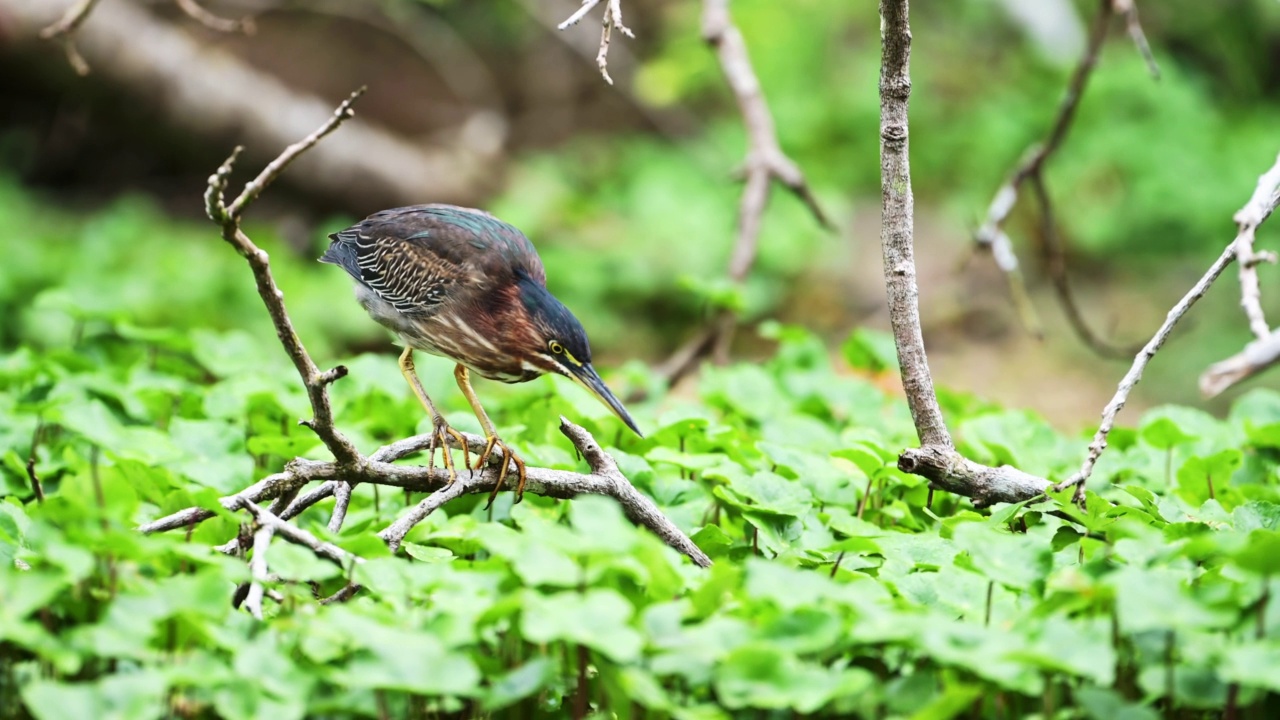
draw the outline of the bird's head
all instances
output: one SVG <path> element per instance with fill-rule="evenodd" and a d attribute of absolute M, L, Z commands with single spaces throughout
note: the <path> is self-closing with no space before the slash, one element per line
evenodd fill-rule
<path fill-rule="evenodd" d="M 531 327 L 530 347 L 525 348 L 525 361 L 547 372 L 558 373 L 576 381 L 604 404 L 631 429 L 638 435 L 643 435 L 621 402 L 605 384 L 591 364 L 591 349 L 584 329 L 572 312 L 540 284 L 523 274 L 518 280 L 521 299 Z"/>

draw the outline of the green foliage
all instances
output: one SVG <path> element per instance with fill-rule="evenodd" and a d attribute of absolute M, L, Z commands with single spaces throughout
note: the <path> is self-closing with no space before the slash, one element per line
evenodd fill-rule
<path fill-rule="evenodd" d="M 579 389 L 555 380 L 481 389 L 497 421 L 532 463 L 583 469 L 555 428 L 560 413 L 570 414 L 612 447 L 624 472 L 717 562 L 700 571 L 599 497 L 559 502 L 532 496 L 516 507 L 504 492 L 490 517 L 477 497 L 455 500 L 413 531 L 395 558 L 371 535 L 407 508 L 403 495 L 360 485 L 341 533 L 326 533 L 327 504 L 302 517 L 303 527 L 369 559 L 355 569 L 338 568 L 278 541 L 268 555 L 281 603 L 268 602 L 263 624 L 231 608 L 232 590 L 249 578 L 244 562 L 210 549 L 235 533 L 238 519 L 225 512 L 185 533 L 140 536 L 136 524 L 193 503 L 217 509 L 215 499 L 278 469 L 294 454 L 323 455 L 308 430 L 295 425 L 307 405 L 278 347 L 235 330 L 203 329 L 207 318 L 174 315 L 175 329 L 161 332 L 102 315 L 73 339 L 13 351 L 0 365 L 0 473 L 0 715 L 38 717 L 278 717 L 512 713 L 561 716 L 581 707 L 619 716 L 726 717 L 751 710 L 830 716 L 947 718 L 970 712 L 1056 713 L 1055 717 L 1147 717 L 1170 705 L 1192 712 L 1220 708 L 1232 692 L 1241 706 L 1269 707 L 1280 688 L 1280 613 L 1271 602 L 1280 551 L 1280 498 L 1275 473 L 1280 394 L 1259 390 L 1243 398 L 1226 421 L 1172 406 L 1151 411 L 1136 431 L 1118 430 L 1082 511 L 1060 500 L 978 513 L 960 498 L 938 495 L 894 467 L 895 453 L 915 440 L 903 403 L 874 384 L 891 363 L 882 336 L 860 330 L 844 347 L 853 369 L 802 329 L 767 325 L 777 353 L 764 363 L 707 369 L 696 396 L 633 408 L 648 437 L 636 439 Z M 1074 468 L 1084 443 L 1061 436 L 1039 419 L 954 396 L 947 398 L 960 444 L 972 456 L 1060 478 Z M 350 358 L 351 376 L 332 388 L 339 423 L 367 450 L 427 425 L 388 353 Z M 440 363 L 421 366 L 427 385 L 465 428 L 465 406 Z M 35 501 L 23 467 L 36 437 L 35 464 L 48 497 Z M 346 604 L 316 605 L 350 579 L 365 588 Z M 173 308 L 199 299 L 204 289 L 173 289 Z"/>

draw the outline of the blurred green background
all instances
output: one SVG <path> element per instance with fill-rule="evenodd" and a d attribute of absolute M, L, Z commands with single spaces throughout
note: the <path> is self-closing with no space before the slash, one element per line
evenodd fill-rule
<path fill-rule="evenodd" d="M 200 210 L 206 178 L 235 143 L 248 142 L 252 169 L 281 148 L 254 139 L 252 117 L 212 125 L 199 119 L 200 103 L 174 94 L 106 49 L 115 13 L 143 11 L 148 24 L 129 18 L 135 48 L 180 37 L 225 62 L 192 69 L 254 92 L 245 77 L 266 78 L 297 98 L 331 106 L 358 84 L 369 85 L 359 118 L 412 146 L 448 152 L 470 143 L 480 160 L 455 171 L 479 179 L 437 194 L 431 182 L 388 193 L 361 180 L 358 156 L 346 165 L 294 167 L 252 212 L 248 230 L 270 253 L 296 323 L 322 365 L 365 351 L 394 353 L 385 334 L 351 300 L 348 278 L 315 262 L 330 233 L 383 206 L 444 199 L 484 207 L 525 230 L 544 256 L 551 288 L 581 317 L 605 366 L 658 362 L 695 331 L 724 292 L 740 187 L 732 178 L 746 147 L 741 121 L 710 50 L 701 42 L 697 2 L 644 0 L 624 3 L 637 39 L 614 38 L 610 87 L 594 71 L 597 20 L 561 33 L 553 28 L 577 3 L 547 1 L 223 2 L 208 7 L 227 18 L 253 14 L 258 32 L 249 36 L 211 33 L 165 4 L 104 3 L 83 29 L 81 47 L 95 71 L 76 77 L 53 44 L 33 38 L 33 14 L 54 18 L 56 9 L 15 0 L 0 2 L 0 220 L 5 228 L 0 276 L 0 351 L 58 349 L 108 327 L 239 330 L 264 343 L 273 335 L 242 260 L 222 244 Z M 1280 148 L 1280 6 L 1270 0 L 1182 1 L 1144 4 L 1141 16 L 1163 74 L 1155 82 L 1118 22 L 1111 33 L 1068 139 L 1047 169 L 1060 231 L 1071 245 L 1070 271 L 1090 324 L 1103 336 L 1125 344 L 1141 342 L 1235 232 L 1231 219 Z M 1048 338 L 1032 340 L 1021 326 L 988 256 L 972 256 L 970 238 L 995 190 L 1029 144 L 1044 136 L 1097 3 L 975 1 L 923 4 L 915 8 L 911 147 L 926 340 L 940 384 L 1040 412 L 1068 430 L 1093 422 L 1126 364 L 1094 356 L 1070 333 L 1043 273 L 1034 207 L 1025 201 L 1009 221 Z M 776 191 L 766 214 L 756 269 L 738 298 L 748 325 L 774 318 L 816 330 L 834 351 L 856 326 L 886 327 L 878 250 L 878 28 L 870 2 L 735 0 L 732 6 L 775 118 L 783 148 L 801 165 L 839 230 L 825 233 L 792 196 Z M 1199 403 L 1194 380 L 1208 364 L 1239 351 L 1248 338 L 1233 277 L 1225 277 L 1152 365 L 1135 401 Z M 771 344 L 750 330 L 738 334 L 735 356 L 760 357 Z M 1275 268 L 1261 269 L 1265 307 L 1280 314 Z M 1265 375 L 1235 390 L 1275 383 Z M 1221 412 L 1229 396 L 1207 406 Z"/>

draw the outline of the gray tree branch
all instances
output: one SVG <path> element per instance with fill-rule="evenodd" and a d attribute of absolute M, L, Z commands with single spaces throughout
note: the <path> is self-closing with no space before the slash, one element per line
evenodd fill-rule
<path fill-rule="evenodd" d="M 922 447 L 903 451 L 898 460 L 899 469 L 930 479 L 931 486 L 971 498 L 978 507 L 997 502 L 1018 502 L 1043 496 L 1049 482 L 1010 467 L 990 468 L 964 458 L 955 450 L 936 397 L 924 347 L 919 312 L 919 295 L 914 257 L 913 208 L 909 160 L 908 106 L 911 88 L 909 69 L 911 39 L 908 0 L 880 0 L 882 56 L 880 83 L 881 122 L 880 127 L 882 205 L 881 237 L 888 308 L 906 397 Z"/>
<path fill-rule="evenodd" d="M 728 277 L 739 286 L 746 280 L 758 253 L 759 235 L 772 184 L 777 182 L 797 196 L 806 206 L 822 227 L 832 229 L 832 224 L 818 202 L 799 166 L 781 149 L 772 115 L 751 62 L 744 38 L 733 22 L 729 10 L 729 0 L 703 0 L 702 33 L 704 39 L 715 51 L 727 84 L 736 99 L 748 138 L 748 147 L 742 171 L 745 182 L 739 205 L 736 238 L 728 265 Z M 673 384 L 695 369 L 706 356 L 712 355 L 721 361 L 726 359 L 737 321 L 736 314 L 729 309 L 720 309 L 708 324 L 659 366 L 658 371 L 668 384 Z"/>
<path fill-rule="evenodd" d="M 1112 20 L 1118 14 L 1123 16 L 1136 45 L 1147 61 L 1153 76 L 1158 77 L 1158 70 L 1137 18 L 1136 6 L 1132 0 L 1099 0 L 1099 8 L 1090 32 L 1086 49 L 1070 79 L 1056 116 L 1045 139 L 1029 148 L 1011 175 L 997 191 L 988 209 L 985 221 L 974 234 L 974 241 L 981 247 L 989 250 L 997 266 L 1004 274 L 1010 289 L 1010 297 L 1024 326 L 1036 337 L 1042 336 L 1042 327 L 1031 301 L 1013 244 L 1003 227 L 1018 201 L 1020 186 L 1031 181 L 1041 214 L 1046 268 L 1050 275 L 1058 298 L 1074 331 L 1091 350 L 1105 357 L 1127 357 L 1135 351 L 1112 345 L 1098 336 L 1087 324 L 1072 292 L 1066 265 L 1066 251 L 1053 223 L 1052 205 L 1044 177 L 1044 167 L 1066 138 L 1091 74 L 1094 70 Z"/>
<path fill-rule="evenodd" d="M 627 36 L 634 39 L 634 33 L 623 23 L 621 9 L 621 0 L 604 0 L 605 8 L 602 18 L 602 33 L 598 52 L 596 58 L 596 62 L 603 78 L 612 86 L 613 81 L 608 72 L 608 54 L 611 41 L 612 32 L 615 28 Z M 564 30 L 578 23 L 603 0 L 582 0 L 582 6 L 568 18 L 557 26 L 559 30 Z"/>

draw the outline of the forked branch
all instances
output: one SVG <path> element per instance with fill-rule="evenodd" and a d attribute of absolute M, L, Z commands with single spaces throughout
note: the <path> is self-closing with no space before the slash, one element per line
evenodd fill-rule
<path fill-rule="evenodd" d="M 921 447 L 904 451 L 897 462 L 900 469 L 929 479 L 932 486 L 971 498 L 977 507 L 997 502 L 1018 502 L 1042 496 L 1050 483 L 1008 466 L 989 468 L 962 457 L 955 449 L 937 400 L 923 342 L 919 312 L 919 294 L 914 257 L 913 199 L 909 164 L 908 102 L 911 89 L 909 70 L 910 51 L 909 0 L 880 0 L 882 55 L 880 86 L 881 121 L 880 130 L 882 206 L 881 237 L 888 308 L 904 389 Z"/>
<path fill-rule="evenodd" d="M 41 31 L 40 38 L 48 40 L 56 40 L 63 46 L 68 62 L 77 74 L 84 76 L 90 72 L 90 66 L 78 50 L 75 40 L 76 32 L 92 12 L 99 0 L 77 0 L 58 20 Z M 216 16 L 204 8 L 195 0 L 174 0 L 176 5 L 189 17 L 210 29 L 221 32 L 237 32 L 252 33 L 255 29 L 252 19 L 248 17 L 238 20 L 229 20 Z"/>
<path fill-rule="evenodd" d="M 1280 331 L 1272 331 L 1261 306 L 1261 295 L 1256 266 L 1262 262 L 1276 263 L 1275 252 L 1259 252 L 1254 249 L 1255 231 L 1270 215 L 1280 201 L 1280 155 L 1275 164 L 1265 173 L 1261 175 L 1251 198 L 1233 218 L 1237 224 L 1238 233 L 1233 243 L 1238 264 L 1241 289 L 1241 305 L 1255 338 L 1240 353 L 1214 364 L 1200 376 L 1200 389 L 1206 397 L 1216 396 L 1230 387 L 1280 362 Z"/>
<path fill-rule="evenodd" d="M 728 277 L 735 285 L 741 285 L 746 279 L 757 257 L 761 225 L 774 181 L 781 184 L 803 202 L 822 227 L 832 229 L 832 224 L 818 202 L 798 165 L 781 150 L 773 118 L 750 60 L 744 37 L 733 23 L 729 10 L 729 0 L 703 0 L 702 34 L 705 41 L 715 50 L 725 79 L 737 102 L 747 134 L 748 147 L 742 171 L 745 182 L 738 209 L 736 238 L 728 265 Z M 674 384 L 694 369 L 708 354 L 725 360 L 737 321 L 735 313 L 727 309 L 720 309 L 707 326 L 676 351 L 658 370 L 669 384 Z"/>
<path fill-rule="evenodd" d="M 252 535 L 251 581 L 243 597 L 248 611 L 261 618 L 263 597 L 272 597 L 265 584 L 270 580 L 266 556 L 271 540 L 277 537 L 309 548 L 320 557 L 347 567 L 363 561 L 287 522 L 326 498 L 335 495 L 337 502 L 328 527 L 339 532 L 352 492 L 359 483 L 384 485 L 431 494 L 423 501 L 378 534 L 395 550 L 413 527 L 446 502 L 466 494 L 490 492 L 499 484 L 501 453 L 493 453 L 488 466 L 451 481 L 448 470 L 392 464 L 396 461 L 434 448 L 432 435 L 415 436 L 385 446 L 366 458 L 336 426 L 327 387 L 348 373 L 343 366 L 320 372 L 295 331 L 281 293 L 272 276 L 268 256 L 240 229 L 243 213 L 291 163 L 353 115 L 352 106 L 363 90 L 359 90 L 344 101 L 325 124 L 302 140 L 288 147 L 228 204 L 225 197 L 239 149 L 210 177 L 205 199 L 207 215 L 220 227 L 222 238 L 247 260 L 280 342 L 293 363 L 307 391 L 313 417 L 303 423 L 316 433 L 335 458 L 330 463 L 296 458 L 282 472 L 270 475 L 240 492 L 219 500 L 225 510 L 249 512 L 257 528 Z M 712 564 L 709 558 L 622 475 L 613 461 L 585 430 L 562 418 L 561 429 L 591 466 L 590 474 L 529 467 L 526 491 L 552 497 L 569 498 L 586 493 L 613 496 L 632 520 L 645 526 L 703 568 Z M 144 534 L 190 527 L 216 515 L 208 508 L 190 507 L 139 527 Z M 473 453 L 486 447 L 485 438 L 458 435 Z M 218 549 L 230 553 L 241 551 L 249 540 L 238 536 Z M 345 589 L 321 602 L 338 602 L 351 596 L 359 587 L 351 582 Z M 272 499 L 271 509 L 264 509 L 258 504 Z M 317 486 L 303 494 L 306 485 L 318 482 Z"/>
<path fill-rule="evenodd" d="M 1031 182 L 1041 216 L 1041 232 L 1045 256 L 1045 265 L 1072 328 L 1088 347 L 1103 357 L 1126 357 L 1133 354 L 1133 350 L 1115 346 L 1102 339 L 1089 327 L 1074 297 L 1067 272 L 1065 244 L 1058 235 L 1054 222 L 1051 199 L 1044 177 L 1044 168 L 1050 158 L 1060 147 L 1071 127 L 1088 81 L 1096 65 L 1110 25 L 1117 14 L 1124 18 L 1130 34 L 1154 77 L 1159 77 L 1159 72 L 1137 18 L 1137 10 L 1133 0 L 1099 0 L 1099 7 L 1090 32 L 1085 52 L 1070 79 L 1057 113 L 1045 139 L 1028 149 L 1005 183 L 998 189 L 987 211 L 986 219 L 973 236 L 977 245 L 988 250 L 1007 280 L 1011 299 L 1022 322 L 1029 332 L 1038 337 L 1042 334 L 1041 325 L 1030 299 L 1018 258 L 1004 225 L 1017 203 L 1022 184 Z"/>
<path fill-rule="evenodd" d="M 602 18 L 602 32 L 599 49 L 596 60 L 600 72 L 605 81 L 612 85 L 613 81 L 608 72 L 608 55 L 612 32 L 615 28 L 628 37 L 634 39 L 635 35 L 622 21 L 621 0 L 582 0 L 582 6 L 568 18 L 557 26 L 559 30 L 564 30 L 578 23 L 593 9 L 603 1 L 606 5 Z"/>

